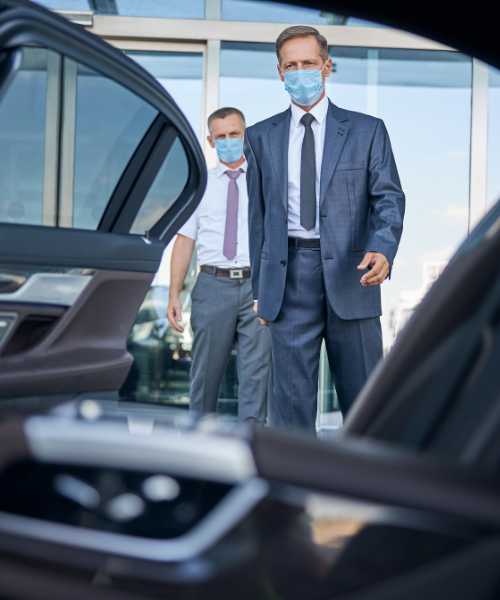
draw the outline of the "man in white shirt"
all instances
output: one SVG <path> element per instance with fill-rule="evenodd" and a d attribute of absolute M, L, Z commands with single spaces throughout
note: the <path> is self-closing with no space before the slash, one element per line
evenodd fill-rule
<path fill-rule="evenodd" d="M 321 345 L 324 339 L 342 414 L 346 415 L 366 380 L 382 355 L 380 284 L 389 276 L 402 231 L 405 201 L 385 125 L 380 119 L 342 109 L 332 103 L 325 94 L 325 78 L 331 74 L 332 65 L 326 40 L 316 29 L 306 26 L 294 26 L 283 30 L 276 42 L 279 75 L 291 97 L 291 105 L 288 110 L 248 128 L 245 138 L 245 155 L 248 161 L 250 256 L 255 309 L 262 323 L 271 329 L 274 370 L 274 425 L 285 428 L 300 428 L 314 432 L 317 407 L 318 370 Z"/>
<path fill-rule="evenodd" d="M 261 326 L 254 312 L 251 287 L 248 230 L 248 200 L 246 180 L 247 163 L 243 154 L 243 141 L 245 130 L 244 114 L 234 108 L 223 108 L 214 112 L 208 119 L 209 143 L 217 152 L 219 160 L 216 168 L 209 170 L 206 192 L 195 212 L 178 233 L 172 252 L 171 277 L 167 315 L 171 327 L 176 331 L 184 332 L 177 322 L 182 318 L 180 296 L 196 242 L 200 272 L 192 293 L 191 325 L 194 333 L 191 374 L 190 409 L 200 415 L 216 412 L 220 388 L 235 338 L 237 343 L 237 369 L 239 382 L 238 405 L 239 420 L 261 425 L 265 422 L 268 381 L 271 357 L 269 331 Z"/>

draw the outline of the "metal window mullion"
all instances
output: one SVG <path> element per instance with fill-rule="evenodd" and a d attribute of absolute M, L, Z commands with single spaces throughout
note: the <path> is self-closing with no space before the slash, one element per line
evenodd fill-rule
<path fill-rule="evenodd" d="M 57 226 L 57 201 L 58 189 L 59 155 L 61 92 L 61 65 L 62 59 L 60 54 L 52 51 L 48 51 L 47 62 L 47 80 L 46 101 L 45 134 L 44 174 L 43 193 L 42 226 Z"/>
<path fill-rule="evenodd" d="M 223 21 L 215 18 L 209 19 L 184 19 L 144 18 L 120 16 L 94 15 L 93 24 L 86 29 L 99 36 L 110 39 L 132 40 L 137 39 L 153 41 L 163 41 L 188 40 L 192 42 L 211 40 L 216 40 L 264 43 L 273 43 L 286 25 L 279 23 L 232 21 Z M 449 47 L 434 41 L 400 30 L 376 27 L 360 27 L 316 25 L 317 29 L 326 37 L 329 45 L 371 48 L 387 48 L 433 50 L 454 50 Z M 212 14 L 212 6 L 210 5 L 208 14 Z"/>
<path fill-rule="evenodd" d="M 212 168 L 216 166 L 216 155 L 214 151 L 210 146 L 206 138 L 209 133 L 207 123 L 208 116 L 213 112 L 219 108 L 219 85 L 221 40 L 208 40 L 205 54 L 204 69 L 203 102 L 202 119 L 202 137 L 204 153 L 207 164 L 207 168 Z"/>
<path fill-rule="evenodd" d="M 63 91 L 61 137 L 60 181 L 59 190 L 58 226 L 72 228 L 73 224 L 73 206 L 74 184 L 75 152 L 76 112 L 77 78 L 77 63 L 65 57 L 63 65 Z"/>
<path fill-rule="evenodd" d="M 377 117 L 378 80 L 379 58 L 379 49 L 368 49 L 367 56 L 367 114 Z"/>
<path fill-rule="evenodd" d="M 472 95 L 471 118 L 470 170 L 469 217 L 469 233 L 486 212 L 487 173 L 488 127 L 488 65 L 476 59 L 472 59 Z"/>

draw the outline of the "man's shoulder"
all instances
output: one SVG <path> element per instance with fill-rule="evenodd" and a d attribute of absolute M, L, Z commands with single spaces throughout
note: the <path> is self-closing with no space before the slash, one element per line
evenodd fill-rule
<path fill-rule="evenodd" d="M 273 127 L 288 117 L 290 110 L 289 108 L 284 111 L 266 119 L 256 123 L 253 125 L 248 127 L 246 131 L 253 135 L 267 132 Z"/>
<path fill-rule="evenodd" d="M 342 120 L 347 120 L 351 121 L 356 124 L 366 125 L 370 125 L 376 127 L 381 120 L 381 119 L 372 116 L 367 114 L 355 111 L 345 109 L 337 106 L 331 102 L 331 110 L 333 110 L 335 115 L 337 119 Z"/>

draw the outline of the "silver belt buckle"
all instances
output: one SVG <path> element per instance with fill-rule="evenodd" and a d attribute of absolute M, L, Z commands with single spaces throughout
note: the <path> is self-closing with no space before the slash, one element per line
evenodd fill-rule
<path fill-rule="evenodd" d="M 239 279 L 243 278 L 243 270 L 241 269 L 230 269 L 229 272 L 230 278 L 233 279 Z"/>

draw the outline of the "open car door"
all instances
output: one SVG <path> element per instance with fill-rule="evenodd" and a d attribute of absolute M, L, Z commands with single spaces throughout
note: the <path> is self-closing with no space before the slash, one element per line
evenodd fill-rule
<path fill-rule="evenodd" d="M 82 28 L 27 1 L 0 1 L 0 398 L 62 394 L 119 389 L 133 360 L 126 350 L 127 335 L 159 265 L 164 248 L 201 199 L 206 183 L 206 168 L 201 150 L 189 123 L 166 91 L 134 62 Z"/>

